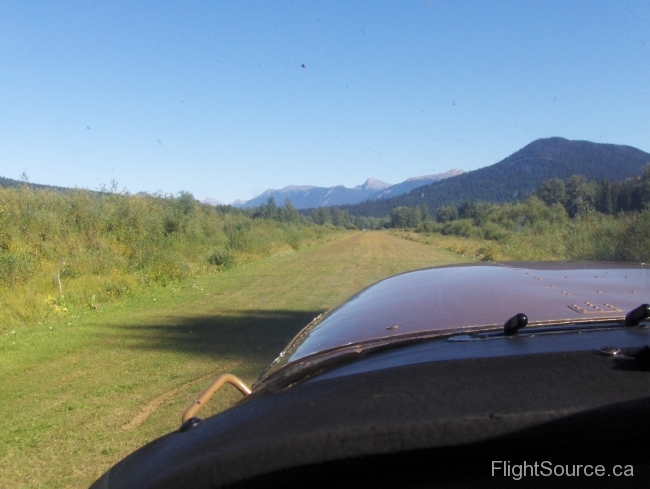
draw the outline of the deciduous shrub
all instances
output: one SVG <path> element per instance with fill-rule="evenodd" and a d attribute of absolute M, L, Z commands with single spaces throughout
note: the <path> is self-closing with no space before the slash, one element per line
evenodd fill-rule
<path fill-rule="evenodd" d="M 27 321 L 53 313 L 45 298 L 59 296 L 59 282 L 66 299 L 66 311 L 124 297 L 144 287 L 164 286 L 197 273 L 208 273 L 215 268 L 225 270 L 232 267 L 238 260 L 247 261 L 265 256 L 277 249 L 298 249 L 302 240 L 329 232 L 331 228 L 316 226 L 301 218 L 290 205 L 281 208 L 283 219 L 252 218 L 256 211 L 242 211 L 201 205 L 187 192 L 181 192 L 177 197 L 119 194 L 106 189 L 100 193 L 83 190 L 60 191 L 23 188 L 0 188 L 0 322 Z"/>
<path fill-rule="evenodd" d="M 221 248 L 213 251 L 209 254 L 208 258 L 208 262 L 213 265 L 219 267 L 223 269 L 227 269 L 232 268 L 235 264 L 235 260 L 233 255 L 230 250 L 225 248 Z"/>

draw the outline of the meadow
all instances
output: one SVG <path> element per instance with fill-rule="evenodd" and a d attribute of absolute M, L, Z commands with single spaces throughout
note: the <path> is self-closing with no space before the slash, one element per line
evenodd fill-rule
<path fill-rule="evenodd" d="M 332 231 L 302 241 L 296 249 L 286 245 L 218 272 L 207 268 L 166 284 L 139 288 L 137 293 L 126 294 L 101 303 L 99 307 L 77 307 L 65 314 L 52 314 L 44 318 L 3 329 L 0 339 L 0 396 L 4 408 L 0 429 L 0 486 L 15 488 L 58 487 L 86 487 L 120 458 L 153 439 L 178 427 L 183 410 L 217 373 L 232 372 L 251 384 L 297 331 L 318 314 L 334 306 L 362 288 L 382 278 L 410 269 L 466 261 L 459 254 L 404 240 L 384 232 Z M 240 399 L 237 391 L 225 387 L 202 412 L 203 417 L 224 409 Z"/>

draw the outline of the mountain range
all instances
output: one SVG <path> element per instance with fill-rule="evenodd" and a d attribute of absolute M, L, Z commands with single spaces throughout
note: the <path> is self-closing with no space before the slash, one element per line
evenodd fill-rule
<path fill-rule="evenodd" d="M 394 185 L 372 178 L 367 179 L 364 184 L 351 188 L 341 185 L 330 187 L 304 186 L 291 185 L 278 190 L 274 189 L 267 190 L 258 196 L 248 201 L 235 201 L 232 206 L 249 208 L 258 206 L 267 202 L 268 198 L 272 197 L 278 205 L 284 205 L 285 199 L 289 198 L 296 209 L 304 209 L 317 207 L 349 205 L 369 200 L 383 199 L 403 194 L 414 188 L 464 173 L 462 170 L 453 169 L 443 173 L 410 178 L 403 182 Z"/>
<path fill-rule="evenodd" d="M 442 205 L 459 204 L 465 201 L 479 201 L 495 203 L 510 202 L 526 196 L 536 190 L 542 182 L 554 178 L 566 179 L 575 174 L 583 175 L 589 179 L 602 179 L 616 181 L 640 175 L 642 167 L 650 161 L 650 154 L 629 146 L 570 140 L 557 137 L 536 140 L 495 164 L 416 188 L 407 193 L 387 199 L 368 201 L 344 207 L 351 215 L 385 217 L 396 207 L 426 204 L 431 211 Z"/>
<path fill-rule="evenodd" d="M 348 210 L 350 215 L 383 217 L 388 216 L 395 207 L 426 204 L 432 213 L 440 205 L 459 204 L 465 201 L 479 201 L 495 203 L 514 201 L 525 197 L 536 190 L 542 182 L 554 178 L 560 178 L 566 181 L 571 175 L 580 174 L 590 179 L 616 181 L 640 175 L 642 167 L 650 162 L 650 153 L 628 146 L 569 140 L 557 136 L 534 141 L 495 164 L 465 173 L 461 170 L 450 170 L 444 173 L 411 178 L 394 186 L 370 177 L 364 184 L 351 188 L 343 187 L 289 186 L 279 190 L 270 189 L 259 196 L 246 202 L 234 202 L 233 206 L 252 207 L 265 203 L 269 197 L 273 197 L 278 205 L 283 205 L 286 198 L 290 198 L 295 208 L 306 210 L 315 207 L 336 205 Z M 72 189 L 31 183 L 0 177 L 0 187 L 13 187 L 24 185 L 34 188 L 68 191 Z M 222 205 L 215 199 L 204 199 L 205 204 Z"/>

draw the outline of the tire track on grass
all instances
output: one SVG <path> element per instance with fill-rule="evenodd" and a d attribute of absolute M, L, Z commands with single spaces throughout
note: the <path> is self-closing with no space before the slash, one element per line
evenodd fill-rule
<path fill-rule="evenodd" d="M 213 372 L 194 379 L 162 394 L 150 401 L 141 408 L 139 413 L 126 424 L 121 427 L 118 431 L 120 432 L 134 430 L 145 422 L 159 407 L 179 393 L 190 386 L 208 379 L 216 377 L 215 373 Z M 232 362 L 222 367 L 222 371 L 229 370 L 240 362 Z"/>

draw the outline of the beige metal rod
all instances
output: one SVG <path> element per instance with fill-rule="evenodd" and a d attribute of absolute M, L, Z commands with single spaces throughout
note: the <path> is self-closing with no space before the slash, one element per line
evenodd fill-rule
<path fill-rule="evenodd" d="M 197 398 L 184 412 L 182 418 L 183 423 L 197 414 L 199 410 L 203 407 L 224 384 L 229 383 L 233 385 L 245 395 L 249 395 L 251 392 L 250 388 L 239 378 L 231 374 L 222 374 L 217 377 L 205 390 L 201 392 Z"/>

